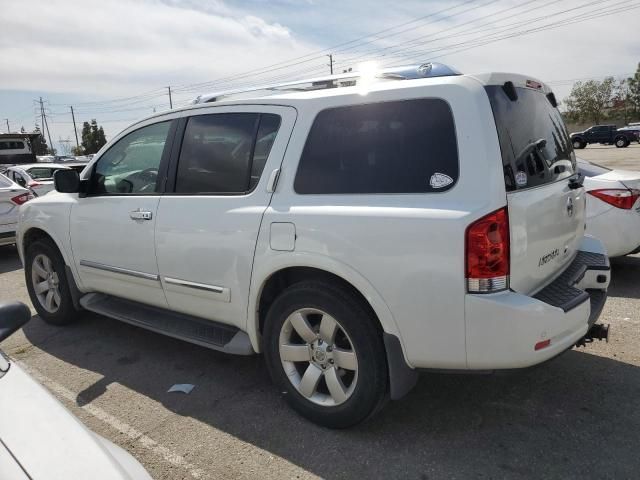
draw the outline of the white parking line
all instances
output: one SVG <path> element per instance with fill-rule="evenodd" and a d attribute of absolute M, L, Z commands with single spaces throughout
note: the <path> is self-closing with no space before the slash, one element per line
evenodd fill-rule
<path fill-rule="evenodd" d="M 161 445 L 151 438 L 97 406 L 89 404 L 78 407 L 100 420 L 112 428 L 124 434 L 131 439 L 162 458 L 167 462 L 177 467 L 185 469 L 192 477 L 197 479 L 204 476 L 204 471 L 196 467 L 187 461 L 184 457 Z M 23 362 L 18 362 L 21 368 L 31 375 L 32 377 L 58 396 L 63 398 L 76 405 L 77 394 L 56 382 Z"/>

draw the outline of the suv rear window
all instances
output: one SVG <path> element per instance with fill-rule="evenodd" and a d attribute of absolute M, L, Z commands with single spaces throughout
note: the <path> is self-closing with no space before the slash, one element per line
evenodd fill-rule
<path fill-rule="evenodd" d="M 311 129 L 300 160 L 294 184 L 295 192 L 302 194 L 363 194 L 386 193 L 420 193 L 447 190 L 454 185 L 458 177 L 458 156 L 454 121 L 450 106 L 442 99 L 418 99 L 414 100 L 376 103 L 328 109 L 319 113 Z"/>
<path fill-rule="evenodd" d="M 569 135 L 560 114 L 543 93 L 537 90 L 516 86 L 517 100 L 510 100 L 502 86 L 486 86 L 486 90 L 492 107 L 501 149 L 506 190 L 510 191 L 543 185 L 569 176 L 575 173 L 576 163 Z"/>

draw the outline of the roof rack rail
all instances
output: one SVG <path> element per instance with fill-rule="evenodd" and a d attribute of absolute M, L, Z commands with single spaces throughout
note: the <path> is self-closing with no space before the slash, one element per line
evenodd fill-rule
<path fill-rule="evenodd" d="M 406 80 L 461 75 L 456 69 L 443 64 L 431 62 L 421 64 L 382 69 L 378 71 L 354 71 L 335 75 L 298 80 L 289 82 L 249 87 L 199 95 L 190 103 L 197 104 L 214 102 L 234 96 L 249 93 L 264 91 L 266 93 L 256 96 L 266 96 L 285 91 L 309 91 L 357 85 L 358 80 L 373 78 L 383 80 Z"/>

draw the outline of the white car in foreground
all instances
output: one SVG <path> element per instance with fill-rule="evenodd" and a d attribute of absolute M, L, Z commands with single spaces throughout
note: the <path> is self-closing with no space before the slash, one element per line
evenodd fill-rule
<path fill-rule="evenodd" d="M 640 185 L 640 172 L 620 170 L 614 170 L 592 163 L 582 159 L 578 159 L 578 170 L 585 175 L 584 186 L 587 192 L 587 213 L 586 217 L 587 233 L 601 240 L 605 246 L 609 257 L 615 257 L 640 252 Z"/>
<path fill-rule="evenodd" d="M 121 448 L 89 430 L 46 390 L 15 363 L 0 351 L 0 480 L 62 480 L 81 479 L 104 480 L 151 480 L 150 476 L 138 461 Z M 0 341 L 4 340 L 28 321 L 32 314 L 23 303 L 0 304 Z"/>
<path fill-rule="evenodd" d="M 42 196 L 54 189 L 53 180 L 53 175 L 55 171 L 63 169 L 70 169 L 66 166 L 61 164 L 47 164 L 38 163 L 34 164 L 18 165 L 9 167 L 4 175 L 6 175 L 21 186 L 30 189 L 35 196 Z"/>
<path fill-rule="evenodd" d="M 20 186 L 4 175 L 0 174 L 0 246 L 15 243 L 15 234 L 17 226 L 18 216 L 18 207 L 34 197 L 29 190 Z"/>

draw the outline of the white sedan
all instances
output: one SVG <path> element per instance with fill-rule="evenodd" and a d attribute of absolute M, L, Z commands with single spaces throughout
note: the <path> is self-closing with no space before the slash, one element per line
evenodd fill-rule
<path fill-rule="evenodd" d="M 32 193 L 26 188 L 22 187 L 4 175 L 0 174 L 0 246 L 15 243 L 15 234 L 17 226 L 18 214 L 18 209 L 20 205 L 33 198 Z"/>
<path fill-rule="evenodd" d="M 587 193 L 587 233 L 601 240 L 604 244 L 610 258 L 640 252 L 640 186 L 640 172 L 620 170 L 613 170 L 578 158 L 578 170 L 585 175 L 584 186 Z"/>
<path fill-rule="evenodd" d="M 62 480 L 81 479 L 104 480 L 152 480 L 145 469 L 126 451 L 89 430 L 45 389 L 9 358 L 0 351 L 0 480 L 26 480 L 33 479 Z M 4 340 L 28 321 L 32 314 L 24 304 L 16 303 L 0 305 L 0 341 Z"/>
<path fill-rule="evenodd" d="M 67 165 L 48 163 L 50 164 L 36 163 L 35 164 L 17 165 L 9 167 L 4 175 L 6 175 L 20 185 L 30 189 L 35 196 L 42 196 L 54 189 L 53 175 L 56 170 L 64 169 L 68 169 Z"/>

